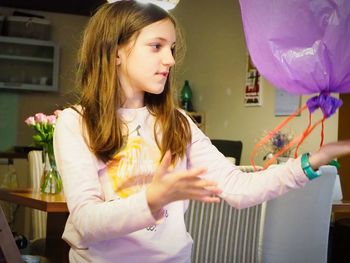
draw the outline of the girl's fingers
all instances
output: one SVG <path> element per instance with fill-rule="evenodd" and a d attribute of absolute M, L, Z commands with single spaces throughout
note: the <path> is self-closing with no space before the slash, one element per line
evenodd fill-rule
<path fill-rule="evenodd" d="M 213 194 L 217 195 L 222 193 L 222 190 L 217 187 L 217 183 L 215 182 L 203 180 L 200 179 L 200 181 L 195 182 L 187 184 L 186 188 L 190 191 L 192 190 L 196 190 L 201 191 L 205 194 Z"/>
<path fill-rule="evenodd" d="M 198 177 L 204 175 L 207 171 L 207 169 L 205 168 L 194 168 L 196 169 L 191 169 L 181 173 L 184 178 L 189 177 Z"/>
<path fill-rule="evenodd" d="M 216 196 L 207 196 L 205 197 L 198 201 L 200 201 L 210 203 L 218 203 L 220 202 L 220 198 Z"/>
<path fill-rule="evenodd" d="M 155 183 L 156 181 L 159 184 L 164 186 L 168 195 L 172 201 L 177 200 L 193 199 L 204 202 L 219 202 L 220 198 L 216 196 L 221 194 L 221 190 L 217 186 L 216 182 L 209 181 L 203 178 L 203 175 L 208 171 L 204 168 L 199 168 L 178 172 L 171 172 L 171 155 L 170 151 L 167 151 L 162 160 L 153 178 Z"/>
<path fill-rule="evenodd" d="M 215 194 L 207 191 L 203 191 L 203 190 L 201 191 L 195 191 L 188 195 L 188 199 L 201 201 L 206 202 L 220 202 L 220 198 Z"/>
<path fill-rule="evenodd" d="M 196 195 L 201 197 L 208 196 L 217 195 L 222 193 L 222 192 L 219 188 L 215 187 L 211 188 L 198 188 L 189 190 L 189 191 L 192 195 Z"/>
<path fill-rule="evenodd" d="M 207 180 L 202 178 L 201 175 L 206 172 L 206 168 L 197 168 L 199 169 L 195 169 L 187 171 L 186 172 L 186 173 L 179 175 L 181 179 L 181 184 L 179 184 L 179 188 L 180 187 L 186 188 L 189 191 L 202 191 L 202 193 L 210 195 L 211 194 L 221 194 L 222 191 L 217 187 L 217 183 L 216 182 Z"/>
<path fill-rule="evenodd" d="M 222 192 L 221 188 L 220 190 L 216 185 L 214 186 L 208 186 L 204 188 L 212 194 L 216 195 L 220 195 Z"/>
<path fill-rule="evenodd" d="M 219 196 L 222 192 L 220 189 L 215 186 L 201 187 L 196 186 L 194 187 L 186 187 L 183 192 L 187 199 L 191 199 L 198 200 L 206 199 L 208 197 L 217 197 L 218 194 Z"/>

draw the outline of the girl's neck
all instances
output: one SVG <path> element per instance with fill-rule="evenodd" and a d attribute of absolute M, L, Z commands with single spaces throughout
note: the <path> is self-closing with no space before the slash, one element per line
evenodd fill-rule
<path fill-rule="evenodd" d="M 144 92 L 131 87 L 131 85 L 122 85 L 123 87 L 124 102 L 122 106 L 124 108 L 128 108 L 133 109 L 140 108 L 144 107 Z"/>
<path fill-rule="evenodd" d="M 128 89 L 124 88 L 124 102 L 122 105 L 123 108 L 127 108 L 134 109 L 141 108 L 145 106 L 144 103 L 144 92 L 136 92 L 132 89 L 130 88 Z"/>
<path fill-rule="evenodd" d="M 128 99 L 124 102 L 126 103 L 123 103 L 122 107 L 125 108 L 130 109 L 134 109 L 141 108 L 145 106 L 144 103 L 144 101 L 138 100 L 132 100 Z"/>

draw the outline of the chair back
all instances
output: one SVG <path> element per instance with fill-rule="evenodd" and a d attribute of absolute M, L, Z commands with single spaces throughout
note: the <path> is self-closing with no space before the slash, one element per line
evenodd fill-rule
<path fill-rule="evenodd" d="M 9 226 L 4 213 L 0 205 L 0 262 L 6 262 L 21 263 L 23 262 L 19 251 Z"/>
<path fill-rule="evenodd" d="M 327 262 L 327 257 L 328 239 L 331 215 L 331 208 L 333 196 L 333 191 L 338 169 L 332 166 L 323 166 L 319 169 L 323 176 L 307 183 L 305 187 L 297 190 L 293 190 L 282 196 L 264 203 L 262 213 L 262 218 L 263 234 L 259 248 L 259 256 L 264 263 L 293 263 L 298 262 L 319 263 L 323 263 Z"/>
<path fill-rule="evenodd" d="M 31 186 L 33 189 L 33 191 L 40 192 L 40 183 L 44 168 L 42 156 L 42 151 L 35 150 L 28 153 L 29 173 L 31 181 Z M 39 210 L 33 209 L 32 212 L 32 239 L 34 240 L 46 237 L 46 229 L 47 213 Z"/>
<path fill-rule="evenodd" d="M 235 163 L 236 165 L 240 165 L 241 156 L 242 152 L 242 148 L 243 146 L 241 141 L 226 140 L 216 139 L 211 139 L 212 144 L 221 152 L 224 156 L 229 157 L 235 158 Z"/>
<path fill-rule="evenodd" d="M 227 262 L 244 263 L 248 262 L 251 263 L 258 262 L 258 249 L 260 233 L 261 229 L 260 225 L 261 221 L 261 205 L 239 210 L 228 205 L 225 201 L 210 204 L 191 200 L 189 203 L 189 207 L 185 215 L 185 221 L 188 231 L 194 240 L 192 251 L 192 263 L 201 263 L 205 262 L 216 263 L 223 263 Z M 253 172 L 253 166 L 242 166 L 242 170 L 246 172 Z"/>

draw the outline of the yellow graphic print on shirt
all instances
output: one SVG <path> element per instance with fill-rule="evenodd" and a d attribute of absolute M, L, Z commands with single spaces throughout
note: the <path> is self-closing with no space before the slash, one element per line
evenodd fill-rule
<path fill-rule="evenodd" d="M 159 164 L 160 153 L 158 149 L 150 145 L 141 137 L 137 136 L 137 137 L 128 138 L 127 145 L 108 162 L 107 167 L 107 173 L 113 184 L 113 188 L 120 198 L 125 198 L 138 192 L 146 188 L 147 184 L 151 182 L 154 171 Z"/>

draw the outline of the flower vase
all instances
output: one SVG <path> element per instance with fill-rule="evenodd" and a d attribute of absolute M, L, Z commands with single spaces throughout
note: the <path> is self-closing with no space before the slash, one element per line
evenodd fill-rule
<path fill-rule="evenodd" d="M 51 194 L 56 194 L 61 192 L 63 187 L 62 183 L 62 179 L 57 169 L 54 155 L 53 146 L 52 144 L 48 144 L 43 147 L 43 153 L 44 167 L 43 174 L 41 178 L 41 180 L 40 189 L 42 193 Z"/>
<path fill-rule="evenodd" d="M 291 157 L 284 156 L 280 156 L 276 158 L 277 162 L 277 164 L 282 164 L 287 162 L 290 158 Z"/>

